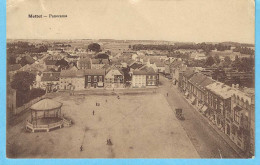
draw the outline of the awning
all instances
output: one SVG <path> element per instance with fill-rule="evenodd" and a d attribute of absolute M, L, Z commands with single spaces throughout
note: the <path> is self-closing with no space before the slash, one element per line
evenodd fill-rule
<path fill-rule="evenodd" d="M 202 110 L 203 114 L 204 113 L 208 110 L 208 107 L 204 105 L 201 110 Z"/>
<path fill-rule="evenodd" d="M 199 110 L 201 110 L 202 109 L 204 105 L 202 104 L 197 105 L 199 106 Z"/>
<path fill-rule="evenodd" d="M 236 111 L 241 111 L 243 109 L 241 107 L 237 106 L 235 106 L 234 109 Z"/>
<path fill-rule="evenodd" d="M 195 97 L 192 97 L 191 101 L 193 105 L 195 102 Z"/>

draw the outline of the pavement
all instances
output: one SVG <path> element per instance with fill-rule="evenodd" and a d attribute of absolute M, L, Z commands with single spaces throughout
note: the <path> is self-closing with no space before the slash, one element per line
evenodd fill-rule
<path fill-rule="evenodd" d="M 71 127 L 66 127 L 48 132 L 43 132 L 31 133 L 25 132 L 24 125 L 25 119 L 21 122 L 8 128 L 7 135 L 7 156 L 10 158 L 200 158 L 200 156 L 178 120 L 176 118 L 171 108 L 165 98 L 161 93 L 126 95 L 120 95 L 120 100 L 114 95 L 105 95 L 101 96 L 91 95 L 78 95 L 70 96 L 69 94 L 55 93 L 54 100 L 59 101 L 63 103 L 62 110 L 62 114 L 74 121 Z M 111 139 L 112 145 L 107 145 L 107 139 Z M 96 106 L 97 101 L 101 106 Z M 26 114 L 21 117 L 25 118 Z"/>

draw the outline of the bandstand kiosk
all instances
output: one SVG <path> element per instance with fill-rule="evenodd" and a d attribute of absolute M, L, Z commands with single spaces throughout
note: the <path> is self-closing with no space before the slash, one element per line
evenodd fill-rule
<path fill-rule="evenodd" d="M 46 131 L 48 132 L 52 129 L 57 128 L 61 128 L 65 125 L 66 126 L 70 126 L 71 122 L 72 121 L 67 120 L 62 116 L 61 111 L 62 103 L 46 98 L 46 99 L 41 100 L 30 107 L 31 113 L 31 117 L 30 121 L 28 120 L 27 119 L 26 126 L 26 130 L 28 130 L 32 132 L 39 131 Z"/>

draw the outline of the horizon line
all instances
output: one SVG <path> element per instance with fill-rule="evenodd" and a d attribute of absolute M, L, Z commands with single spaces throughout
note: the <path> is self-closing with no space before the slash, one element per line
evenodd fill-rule
<path fill-rule="evenodd" d="M 95 39 L 87 38 L 83 39 L 83 38 L 65 39 L 39 39 L 35 38 L 31 39 L 33 38 L 28 39 L 22 38 L 6 38 L 6 40 L 107 40 L 124 41 L 153 41 L 166 42 L 183 43 L 197 43 L 195 44 L 202 43 L 220 43 L 229 42 L 243 44 L 250 44 L 255 45 L 255 41 L 254 43 L 246 42 L 230 41 L 202 41 L 198 42 L 194 41 L 177 41 L 163 40 L 157 39 L 159 40 L 153 39 L 119 39 L 107 38 L 103 38 Z"/>

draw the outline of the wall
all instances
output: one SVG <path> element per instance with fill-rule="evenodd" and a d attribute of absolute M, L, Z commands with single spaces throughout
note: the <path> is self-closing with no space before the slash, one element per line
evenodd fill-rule
<path fill-rule="evenodd" d="M 25 104 L 24 105 L 13 110 L 13 114 L 16 115 L 20 113 L 25 110 L 26 110 L 34 104 L 36 103 L 40 100 L 46 97 L 45 96 L 44 94 L 43 96 L 36 98 Z"/>

